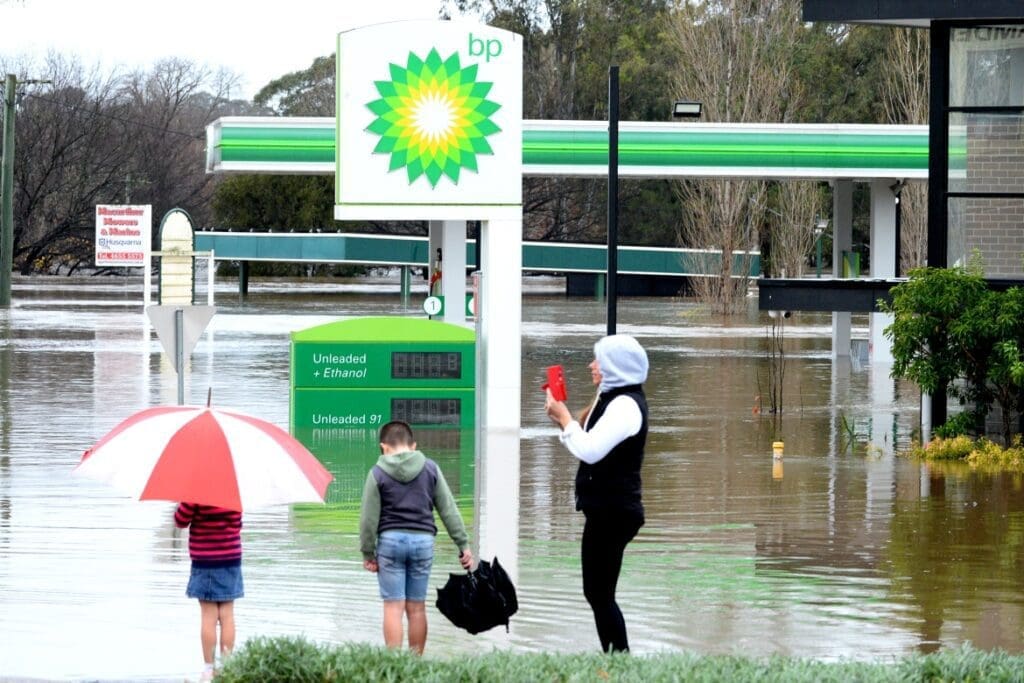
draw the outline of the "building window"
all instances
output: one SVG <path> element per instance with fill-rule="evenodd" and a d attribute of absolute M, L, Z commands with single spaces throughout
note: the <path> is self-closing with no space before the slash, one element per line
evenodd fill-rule
<path fill-rule="evenodd" d="M 975 253 L 980 255 L 987 277 L 1020 277 L 1024 271 L 1024 24 L 961 26 L 950 30 L 949 71 L 947 191 L 948 228 L 947 259 L 949 265 L 965 265 Z"/>

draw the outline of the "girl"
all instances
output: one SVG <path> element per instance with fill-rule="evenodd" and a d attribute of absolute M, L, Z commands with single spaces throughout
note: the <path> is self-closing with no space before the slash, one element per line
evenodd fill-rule
<path fill-rule="evenodd" d="M 190 527 L 189 550 L 192 563 L 190 577 L 186 592 L 187 596 L 198 600 L 201 612 L 201 641 L 205 666 L 201 680 L 211 680 L 214 672 L 214 653 L 217 642 L 217 626 L 220 626 L 219 650 L 222 656 L 228 655 L 234 647 L 235 631 L 233 612 L 233 601 L 244 596 L 241 568 L 242 549 L 240 532 L 242 525 L 241 512 L 218 507 L 188 503 L 180 503 L 175 513 L 175 525 L 180 528 Z"/>

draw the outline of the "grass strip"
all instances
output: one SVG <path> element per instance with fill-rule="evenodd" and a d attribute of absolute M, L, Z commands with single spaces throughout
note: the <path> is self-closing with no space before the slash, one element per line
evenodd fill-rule
<path fill-rule="evenodd" d="M 252 638 L 231 657 L 215 679 L 220 683 L 267 681 L 322 683 L 336 681 L 483 683 L 542 681 L 555 683 L 683 681 L 696 683 L 730 681 L 844 683 L 852 681 L 945 682 L 987 681 L 1024 683 L 1024 656 L 977 650 L 968 646 L 936 653 L 869 662 L 843 660 L 832 662 L 777 656 L 758 658 L 724 655 L 699 655 L 688 653 L 668 653 L 651 655 L 551 654 L 498 651 L 486 654 L 448 658 L 417 657 L 406 651 L 394 651 L 361 644 L 319 644 L 301 637 Z"/>

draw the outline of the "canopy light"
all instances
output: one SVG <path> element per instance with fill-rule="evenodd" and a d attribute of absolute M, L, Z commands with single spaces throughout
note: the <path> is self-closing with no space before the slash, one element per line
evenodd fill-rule
<path fill-rule="evenodd" d="M 681 100 L 674 103 L 672 114 L 674 118 L 700 118 L 702 110 L 702 103 L 698 101 Z"/>

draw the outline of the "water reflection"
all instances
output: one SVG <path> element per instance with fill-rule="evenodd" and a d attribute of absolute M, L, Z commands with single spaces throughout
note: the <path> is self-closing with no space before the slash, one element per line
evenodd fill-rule
<path fill-rule="evenodd" d="M 647 524 L 627 551 L 620 592 L 634 650 L 686 649 L 700 652 L 785 653 L 828 658 L 891 655 L 963 643 L 1021 651 L 1024 506 L 1019 478 L 931 468 L 894 456 L 916 430 L 917 395 L 913 387 L 890 381 L 884 371 L 831 361 L 829 316 L 800 315 L 788 326 L 784 414 L 777 422 L 754 410 L 767 374 L 764 328 L 755 311 L 742 320 L 719 320 L 675 300 L 624 300 L 619 313 L 619 330 L 639 336 L 655 368 L 647 386 L 652 424 L 644 473 Z M 176 378 L 146 320 L 130 283 L 59 279 L 16 282 L 13 309 L 0 312 L 0 628 L 0 676 L 138 678 L 196 673 L 198 609 L 184 597 L 188 550 L 171 523 L 172 504 L 127 501 L 98 484 L 68 477 L 82 450 L 125 416 L 145 406 L 176 401 Z M 564 299 L 549 284 L 529 289 L 524 305 L 522 433 L 486 436 L 477 461 L 471 434 L 418 430 L 419 445 L 442 464 L 484 557 L 497 556 L 517 580 L 522 604 L 508 635 L 499 630 L 477 639 L 454 629 L 431 606 L 429 652 L 444 655 L 501 648 L 573 651 L 597 648 L 590 611 L 582 596 L 578 554 L 583 518 L 573 510 L 573 463 L 543 412 L 543 367 L 564 364 L 573 408 L 588 403 L 592 390 L 586 365 L 604 328 L 604 303 Z M 361 566 L 357 529 L 359 491 L 377 454 L 376 434 L 310 433 L 314 449 L 338 477 L 325 505 L 278 508 L 246 514 L 244 536 L 247 595 L 237 606 L 239 639 L 265 634 L 304 634 L 320 640 L 382 642 L 376 582 Z M 228 282 L 218 292 L 218 312 L 187 365 L 186 400 L 200 403 L 212 386 L 215 403 L 288 425 L 289 333 L 349 315 L 418 314 L 400 303 L 396 285 L 333 283 L 310 285 L 252 283 L 249 301 L 239 305 Z M 447 573 L 459 571 L 454 547 L 442 532 L 431 586 L 443 585 Z M 772 459 L 774 440 L 785 441 L 785 459 Z M 866 319 L 855 317 L 854 335 L 864 337 Z"/>
<path fill-rule="evenodd" d="M 906 606 L 906 622 L 918 634 L 921 651 L 932 651 L 949 644 L 966 641 L 1016 651 L 1021 650 L 1021 636 L 1024 631 L 1024 602 L 1018 584 L 1004 581 L 1003 576 L 1020 576 L 1024 567 L 1024 476 L 1018 473 L 987 474 L 975 472 L 960 464 L 927 465 L 918 481 L 909 481 L 894 506 L 888 559 L 891 564 L 891 596 Z M 919 492 L 915 484 L 926 483 Z"/>
<path fill-rule="evenodd" d="M 12 512 L 11 491 L 11 440 L 13 407 L 11 399 L 10 383 L 11 379 L 11 357 L 14 353 L 11 338 L 10 311 L 0 311 L 0 552 L 4 552 L 9 543 L 10 528 Z"/>

